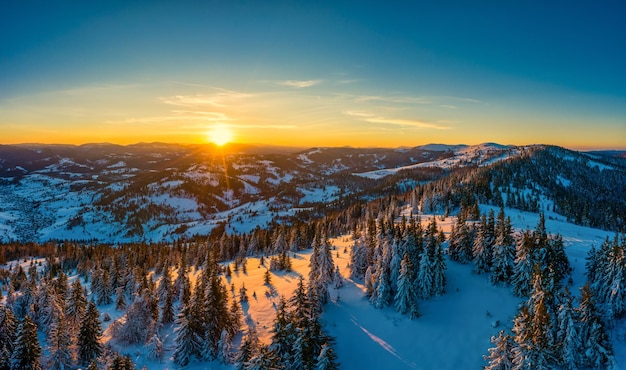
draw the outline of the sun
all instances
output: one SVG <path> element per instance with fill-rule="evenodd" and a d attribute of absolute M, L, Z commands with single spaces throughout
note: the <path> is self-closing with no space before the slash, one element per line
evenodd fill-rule
<path fill-rule="evenodd" d="M 210 141 L 219 146 L 223 146 L 231 141 L 233 137 L 232 131 L 228 128 L 224 126 L 214 126 L 207 134 L 207 136 Z"/>

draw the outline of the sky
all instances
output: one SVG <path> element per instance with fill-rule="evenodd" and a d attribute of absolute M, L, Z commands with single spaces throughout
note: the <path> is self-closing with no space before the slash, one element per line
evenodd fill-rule
<path fill-rule="evenodd" d="M 211 132 L 230 132 L 234 142 L 308 147 L 312 146 L 399 147 L 431 143 L 470 144 L 489 142 L 520 145 L 543 143 L 578 149 L 626 149 L 626 4 L 622 1 L 404 1 L 157 1 L 6 1 L 0 13 L 0 144 L 33 143 L 57 143 L 76 144 L 102 142 L 125 144 L 148 142 L 201 143 L 211 140 Z"/>

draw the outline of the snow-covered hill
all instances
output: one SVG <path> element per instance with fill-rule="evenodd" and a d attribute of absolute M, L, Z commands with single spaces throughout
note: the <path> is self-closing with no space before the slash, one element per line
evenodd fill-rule
<path fill-rule="evenodd" d="M 344 148 L 315 148 L 296 153 L 259 153 L 259 148 L 238 148 L 221 150 L 208 146 L 188 146 L 156 143 L 125 146 L 106 144 L 92 144 L 79 146 L 49 145 L 0 146 L 0 240 L 42 241 L 54 239 L 91 240 L 114 242 L 173 240 L 183 236 L 207 233 L 222 224 L 231 232 L 248 232 L 253 228 L 293 217 L 297 212 L 334 201 L 346 195 L 365 194 L 376 186 L 375 179 L 383 177 L 371 174 L 382 171 L 387 175 L 406 168 L 418 173 L 421 166 L 446 168 L 481 163 L 517 153 L 512 148 L 487 145 L 474 147 L 456 146 L 457 151 L 416 148 L 392 149 Z"/>

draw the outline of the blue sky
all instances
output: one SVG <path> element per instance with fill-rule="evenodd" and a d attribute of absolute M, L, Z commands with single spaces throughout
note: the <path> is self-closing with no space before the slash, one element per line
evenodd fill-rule
<path fill-rule="evenodd" d="M 215 125 L 230 129 L 236 141 L 308 146 L 321 145 L 383 146 L 417 145 L 430 142 L 469 143 L 496 141 L 507 144 L 549 143 L 577 148 L 626 148 L 626 6 L 622 1 L 554 2 L 434 2 L 251 2 L 244 1 L 150 2 L 48 2 L 10 1 L 0 13 L 0 87 L 0 142 L 57 142 L 78 143 L 100 141 L 127 143 L 142 141 L 201 142 Z"/>

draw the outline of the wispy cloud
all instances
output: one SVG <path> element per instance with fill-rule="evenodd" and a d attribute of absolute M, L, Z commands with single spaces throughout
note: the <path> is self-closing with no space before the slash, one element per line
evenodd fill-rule
<path fill-rule="evenodd" d="M 379 123 L 395 125 L 406 126 L 410 126 L 420 128 L 424 128 L 442 130 L 446 130 L 451 128 L 434 122 L 429 122 L 421 120 L 411 119 L 403 119 L 380 117 L 371 117 L 364 120 L 371 123 Z"/>
<path fill-rule="evenodd" d="M 357 111 L 353 111 L 350 110 L 342 112 L 344 113 L 344 114 L 355 117 L 373 117 L 376 115 L 367 112 Z"/>
<path fill-rule="evenodd" d="M 422 128 L 431 129 L 446 130 L 451 128 L 445 124 L 450 122 L 444 121 L 431 122 L 417 119 L 392 118 L 376 115 L 368 112 L 358 111 L 349 111 L 351 110 L 342 112 L 346 115 L 354 117 L 366 122 L 373 123 L 380 123 L 384 124 L 402 126 Z"/>
<path fill-rule="evenodd" d="M 288 87 L 299 88 L 305 88 L 317 85 L 323 82 L 321 81 L 323 80 L 284 80 L 286 81 L 281 81 L 275 82 L 279 85 Z"/>
<path fill-rule="evenodd" d="M 399 104 L 433 104 L 432 99 L 425 97 L 416 96 L 396 95 L 355 95 L 349 94 L 337 93 L 333 95 L 340 99 L 352 100 L 356 102 L 362 103 L 377 102 Z"/>
<path fill-rule="evenodd" d="M 450 109 L 457 109 L 457 106 L 451 105 L 440 105 L 441 108 Z"/>
<path fill-rule="evenodd" d="M 249 98 L 253 96 L 252 94 L 225 90 L 223 90 L 217 93 L 213 94 L 180 95 L 178 95 L 167 97 L 161 97 L 160 100 L 164 103 L 177 106 L 188 107 L 198 107 L 202 106 L 223 107 L 229 106 L 239 100 Z"/>

